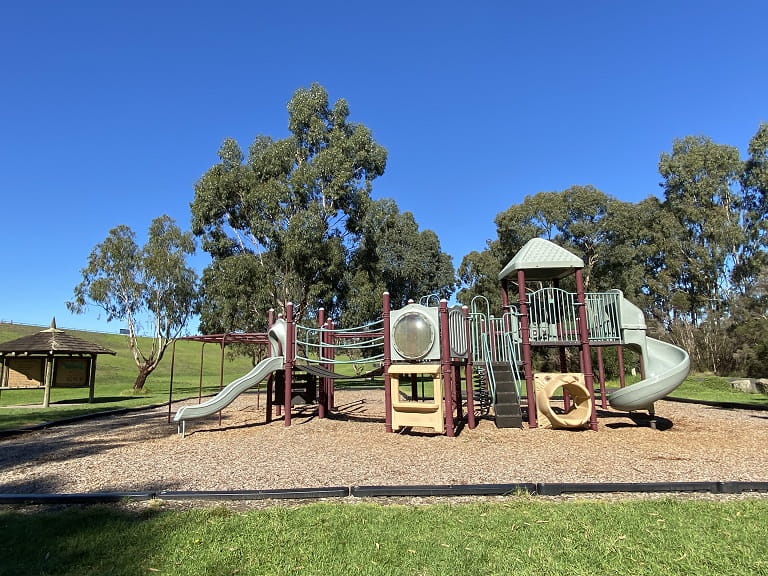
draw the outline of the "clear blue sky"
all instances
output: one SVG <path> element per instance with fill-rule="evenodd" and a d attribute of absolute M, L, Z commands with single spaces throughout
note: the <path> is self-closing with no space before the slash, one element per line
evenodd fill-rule
<path fill-rule="evenodd" d="M 394 197 L 402 211 L 412 211 L 421 227 L 434 230 L 457 267 L 463 256 L 495 237 L 494 217 L 529 194 L 589 184 L 626 202 L 661 194 L 657 163 L 676 138 L 700 134 L 744 150 L 761 122 L 768 121 L 768 43 L 765 39 L 768 4 L 764 0 L 536 1 L 323 2 L 77 1 L 6 2 L 0 20 L 0 241 L 0 320 L 45 325 L 55 316 L 59 327 L 117 331 L 122 324 L 107 322 L 97 309 L 75 317 L 65 309 L 90 251 L 116 224 L 130 225 L 142 243 L 152 218 L 167 213 L 187 230 L 194 183 L 214 162 L 222 139 L 233 136 L 245 150 L 258 133 L 280 138 L 287 135 L 287 103 L 296 89 L 320 82 L 333 100 L 343 97 L 350 103 L 352 121 L 366 124 L 389 153 L 386 174 L 375 182 L 374 197 Z M 202 252 L 194 261 L 201 270 L 208 260 Z"/>

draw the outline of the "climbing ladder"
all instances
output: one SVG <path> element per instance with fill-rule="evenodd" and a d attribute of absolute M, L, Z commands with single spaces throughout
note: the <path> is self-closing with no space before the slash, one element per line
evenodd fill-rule
<path fill-rule="evenodd" d="M 494 375 L 496 387 L 496 401 L 494 406 L 495 418 L 495 423 L 498 428 L 522 428 L 523 422 L 520 400 L 517 387 L 517 380 L 510 364 L 506 362 L 493 362 L 492 367 Z"/>

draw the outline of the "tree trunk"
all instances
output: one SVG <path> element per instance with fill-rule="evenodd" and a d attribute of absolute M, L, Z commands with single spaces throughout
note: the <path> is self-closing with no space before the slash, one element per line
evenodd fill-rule
<path fill-rule="evenodd" d="M 133 386 L 133 391 L 138 391 L 143 390 L 145 382 L 152 371 L 152 369 L 146 365 L 139 368 L 139 372 Z"/>

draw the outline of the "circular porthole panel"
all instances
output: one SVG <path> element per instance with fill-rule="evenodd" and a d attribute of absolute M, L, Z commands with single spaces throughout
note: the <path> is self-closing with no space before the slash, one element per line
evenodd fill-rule
<path fill-rule="evenodd" d="M 409 360 L 420 360 L 430 352 L 435 341 L 435 329 L 433 324 L 427 316 L 417 311 L 413 311 L 401 315 L 394 323 L 392 330 L 392 344 L 399 355 L 403 358 Z"/>

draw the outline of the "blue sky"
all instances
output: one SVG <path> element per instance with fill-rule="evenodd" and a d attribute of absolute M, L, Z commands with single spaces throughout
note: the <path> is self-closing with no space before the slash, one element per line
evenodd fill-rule
<path fill-rule="evenodd" d="M 90 251 L 118 224 L 130 225 L 142 243 L 152 218 L 167 213 L 187 230 L 194 183 L 215 161 L 221 140 L 232 136 L 245 150 L 258 133 L 280 138 L 287 135 L 287 103 L 296 89 L 318 81 L 333 99 L 346 98 L 351 108 L 350 120 L 367 125 L 389 154 L 386 174 L 375 182 L 374 196 L 394 198 L 402 211 L 412 211 L 421 227 L 434 230 L 457 267 L 463 256 L 495 237 L 494 217 L 529 194 L 589 184 L 624 201 L 636 201 L 660 193 L 657 163 L 676 138 L 701 134 L 744 151 L 761 122 L 768 121 L 768 44 L 764 41 L 768 4 L 761 0 L 709 1 L 488 1 L 288 2 L 38 1 L 7 3 L 0 19 L 0 244 L 3 248 L 0 281 L 0 320 L 46 326 L 54 315 L 60 327 L 117 332 L 121 323 L 108 323 L 96 308 L 76 317 L 65 309 Z M 202 252 L 193 261 L 200 270 L 209 262 Z"/>

